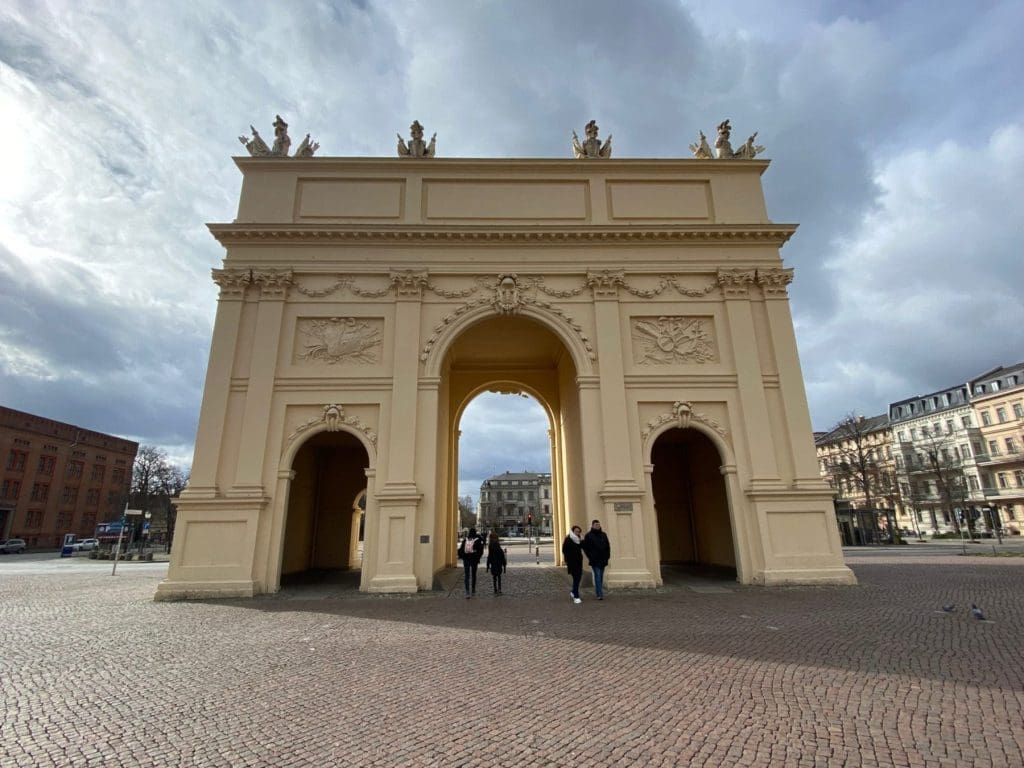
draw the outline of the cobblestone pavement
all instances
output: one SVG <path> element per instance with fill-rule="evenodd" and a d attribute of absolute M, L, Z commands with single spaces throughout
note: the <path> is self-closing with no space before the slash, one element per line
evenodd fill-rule
<path fill-rule="evenodd" d="M 155 603 L 150 599 L 167 566 L 143 563 L 114 577 L 100 562 L 59 573 L 11 569 L 0 559 L 0 766 L 559 766 L 1024 766 L 1024 675 L 1022 671 L 1024 558 L 972 558 L 877 551 L 847 556 L 861 583 L 855 588 L 745 588 L 729 582 L 677 574 L 659 591 L 613 591 L 600 603 L 586 590 L 582 606 L 571 605 L 565 573 L 531 563 L 516 552 L 500 598 L 481 588 L 475 600 L 461 599 L 458 572 L 444 578 L 457 589 L 403 597 L 372 597 L 352 592 L 345 579 L 246 601 Z M 965 608 L 975 601 L 991 621 L 974 621 Z"/>

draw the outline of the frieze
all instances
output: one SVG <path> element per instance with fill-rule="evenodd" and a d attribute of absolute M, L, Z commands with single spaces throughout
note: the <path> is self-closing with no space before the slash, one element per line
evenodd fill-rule
<path fill-rule="evenodd" d="M 718 422 L 700 413 L 694 411 L 692 403 L 685 401 L 675 401 L 672 406 L 672 412 L 664 414 L 648 422 L 640 435 L 645 443 L 653 431 L 664 424 L 674 422 L 679 429 L 688 429 L 693 421 L 700 422 L 712 430 L 723 438 L 727 438 L 727 432 Z"/>
<path fill-rule="evenodd" d="M 286 439 L 289 444 L 306 431 L 318 426 L 324 426 L 324 431 L 333 432 L 341 431 L 344 424 L 362 432 L 375 448 L 377 441 L 377 435 L 375 431 L 363 424 L 358 417 L 345 415 L 344 406 L 334 404 L 324 406 L 321 414 L 298 426 Z"/>
<path fill-rule="evenodd" d="M 366 319 L 347 317 L 301 318 L 297 321 L 297 332 L 306 339 L 296 348 L 296 361 L 320 362 L 332 365 L 347 363 L 362 363 L 373 364 L 379 362 L 382 340 L 383 319 Z"/>
<path fill-rule="evenodd" d="M 674 316 L 664 316 L 655 318 L 635 318 L 631 320 L 634 362 L 643 365 L 658 365 L 704 363 L 717 361 L 717 351 L 711 323 L 705 318 Z"/>

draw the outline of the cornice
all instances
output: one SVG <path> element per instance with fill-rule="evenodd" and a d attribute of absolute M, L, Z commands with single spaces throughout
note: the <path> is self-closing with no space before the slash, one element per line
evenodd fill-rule
<path fill-rule="evenodd" d="M 778 246 L 785 244 L 797 229 L 797 225 L 787 224 L 720 225 L 684 225 L 671 227 L 603 226 L 574 227 L 570 226 L 533 227 L 396 225 L 385 227 L 347 224 L 334 226 L 287 224 L 213 224 L 207 225 L 214 238 L 223 245 L 274 245 L 285 243 L 318 244 L 443 245 L 518 245 L 524 243 L 540 243 L 556 245 L 579 245 L 670 244 L 679 243 L 702 244 L 766 244 Z"/>

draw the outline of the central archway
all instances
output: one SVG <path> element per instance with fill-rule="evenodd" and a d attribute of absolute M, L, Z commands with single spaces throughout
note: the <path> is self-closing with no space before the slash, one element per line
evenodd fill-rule
<path fill-rule="evenodd" d="M 439 441 L 447 458 L 443 484 L 437 495 L 445 501 L 437 535 L 445 544 L 439 567 L 453 566 L 457 561 L 458 507 L 459 424 L 468 404 L 481 392 L 522 393 L 534 398 L 545 411 L 549 422 L 552 509 L 551 533 L 557 541 L 563 536 L 574 510 L 583 511 L 584 486 L 577 368 L 564 340 L 551 329 L 536 319 L 519 315 L 491 315 L 465 327 L 452 341 L 446 350 L 440 373 Z"/>

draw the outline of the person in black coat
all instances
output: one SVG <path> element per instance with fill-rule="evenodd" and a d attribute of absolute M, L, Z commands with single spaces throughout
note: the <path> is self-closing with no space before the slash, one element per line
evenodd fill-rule
<path fill-rule="evenodd" d="M 610 543 L 608 537 L 603 531 L 599 520 L 594 519 L 592 523 L 591 530 L 587 533 L 582 542 L 582 548 L 587 557 L 593 573 L 596 598 L 603 601 L 603 578 L 605 569 L 610 559 Z"/>
<path fill-rule="evenodd" d="M 573 526 L 563 542 L 562 547 L 563 558 L 569 573 L 573 578 L 571 596 L 574 603 L 579 605 L 582 601 L 579 592 L 579 586 L 582 575 L 583 563 L 583 553 L 581 545 L 582 539 L 582 530 L 580 526 Z"/>
<path fill-rule="evenodd" d="M 465 596 L 468 600 L 476 591 L 477 573 L 478 565 L 483 553 L 484 543 L 478 536 L 475 528 L 470 528 L 466 537 L 460 542 L 457 555 L 463 561 L 465 588 Z"/>
<path fill-rule="evenodd" d="M 493 586 L 495 595 L 502 595 L 502 575 L 505 571 L 507 566 L 507 560 L 505 552 L 500 545 L 500 541 L 497 533 L 493 531 L 489 534 L 486 567 L 487 571 L 491 572 Z"/>

